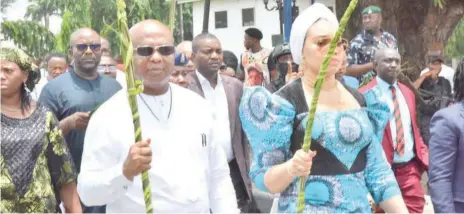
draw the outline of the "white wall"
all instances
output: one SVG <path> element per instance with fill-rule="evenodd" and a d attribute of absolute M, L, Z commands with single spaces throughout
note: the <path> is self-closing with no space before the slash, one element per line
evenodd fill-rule
<path fill-rule="evenodd" d="M 279 17 L 278 11 L 267 11 L 265 8 L 262 0 L 211 0 L 209 20 L 209 32 L 216 35 L 221 40 L 222 44 L 223 50 L 229 50 L 235 53 L 238 58 L 244 49 L 243 41 L 244 39 L 244 30 L 250 27 L 255 27 L 259 29 L 263 32 L 264 37 L 261 41 L 262 46 L 268 48 L 272 48 L 272 35 L 280 34 Z M 197 35 L 201 33 L 203 24 L 203 17 L 204 1 L 198 1 L 193 3 L 193 36 Z M 255 18 L 255 26 L 242 27 L 242 9 L 246 8 L 254 8 Z M 215 11 L 227 11 L 228 24 L 228 28 L 215 29 Z M 301 12 L 310 5 L 311 0 L 297 0 L 297 5 Z M 320 2 L 335 8 L 335 0 L 316 0 L 316 2 Z M 270 0 L 268 7 L 270 8 L 275 6 L 275 1 Z"/>

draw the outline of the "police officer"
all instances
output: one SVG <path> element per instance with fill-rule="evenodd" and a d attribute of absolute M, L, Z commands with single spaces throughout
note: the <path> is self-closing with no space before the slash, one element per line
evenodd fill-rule
<path fill-rule="evenodd" d="M 348 54 L 348 67 L 345 75 L 355 77 L 359 81 L 360 85 L 367 83 L 376 75 L 373 62 L 375 51 L 382 48 L 392 48 L 397 49 L 397 40 L 393 35 L 381 29 L 382 17 L 381 12 L 381 8 L 377 6 L 369 6 L 362 11 L 362 21 L 364 30 L 353 39 L 350 44 L 350 48 Z"/>

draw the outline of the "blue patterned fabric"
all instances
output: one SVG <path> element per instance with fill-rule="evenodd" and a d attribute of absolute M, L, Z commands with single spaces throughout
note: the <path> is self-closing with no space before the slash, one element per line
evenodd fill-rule
<path fill-rule="evenodd" d="M 380 202 L 393 196 L 401 194 L 395 178 L 386 159 L 380 142 L 386 124 L 390 115 L 388 106 L 376 100 L 379 92 L 374 89 L 365 94 L 366 102 L 366 107 L 354 110 L 317 112 L 315 118 L 312 135 L 322 146 L 336 156 L 343 165 L 350 168 L 358 154 L 363 148 L 367 147 L 366 167 L 363 171 L 351 174 L 331 175 L 309 175 L 306 182 L 305 213 L 371 212 L 367 196 L 370 191 L 376 203 Z M 306 127 L 307 113 L 296 115 L 294 106 L 285 99 L 275 94 L 271 95 L 267 90 L 261 87 L 254 87 L 245 89 L 240 108 L 240 117 L 242 121 L 243 128 L 249 139 L 253 153 L 253 161 L 250 173 L 251 178 L 257 187 L 264 191 L 268 191 L 264 184 L 264 175 L 268 169 L 275 165 L 283 163 L 292 157 L 290 149 L 293 126 L 296 117 L 304 117 L 302 125 Z M 286 190 L 282 192 L 279 201 L 278 212 L 291 213 L 296 212 L 296 203 L 298 184 L 299 179 L 295 179 Z M 313 165 L 318 163 L 314 161 Z"/>

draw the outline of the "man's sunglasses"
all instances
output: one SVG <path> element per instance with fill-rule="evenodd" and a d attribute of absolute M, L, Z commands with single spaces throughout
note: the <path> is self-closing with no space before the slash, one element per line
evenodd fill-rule
<path fill-rule="evenodd" d="M 161 46 L 140 46 L 134 49 L 139 56 L 146 57 L 153 55 L 155 52 L 156 51 L 160 54 L 164 56 L 168 56 L 174 54 L 175 52 L 175 46 L 169 45 L 163 45 Z"/>
<path fill-rule="evenodd" d="M 93 51 L 97 51 L 101 50 L 101 44 L 79 44 L 75 45 L 75 46 L 77 50 L 82 52 L 87 50 L 89 48 Z"/>

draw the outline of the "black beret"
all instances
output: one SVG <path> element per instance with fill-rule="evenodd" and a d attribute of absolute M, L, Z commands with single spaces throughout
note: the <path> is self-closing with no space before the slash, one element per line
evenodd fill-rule
<path fill-rule="evenodd" d="M 259 29 L 255 28 L 249 28 L 245 30 L 245 33 L 249 36 L 254 38 L 260 40 L 263 38 L 263 34 L 262 33 Z"/>

